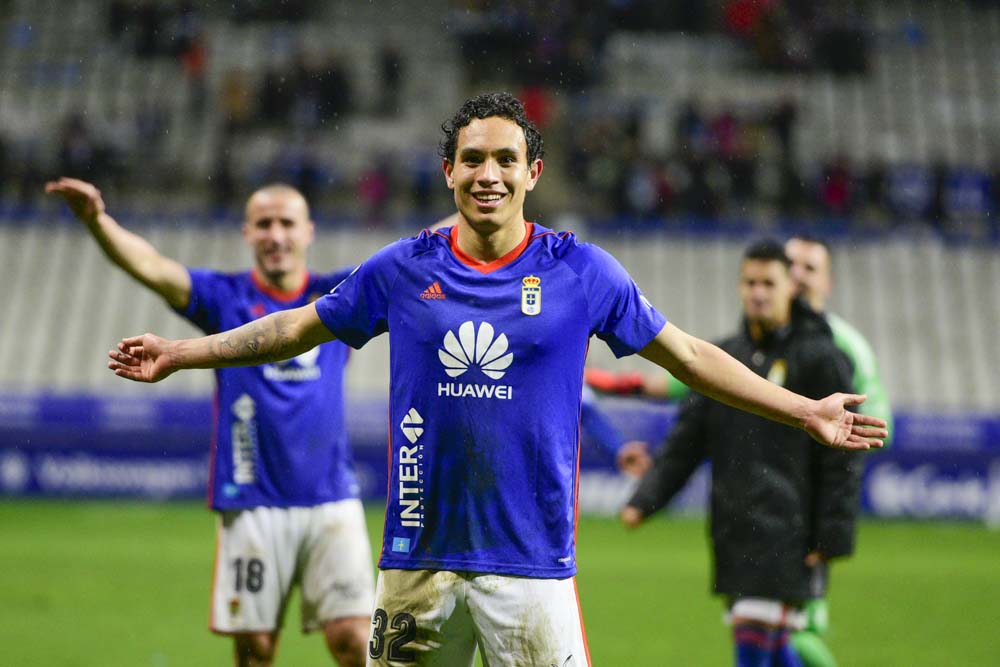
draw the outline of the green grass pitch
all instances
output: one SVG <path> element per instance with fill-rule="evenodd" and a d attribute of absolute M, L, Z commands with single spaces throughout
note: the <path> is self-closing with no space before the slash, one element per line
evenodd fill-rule
<path fill-rule="evenodd" d="M 0 502 L 0 664 L 15 667 L 171 667 L 231 664 L 229 640 L 207 632 L 208 598 L 214 542 L 214 516 L 196 503 L 144 504 L 125 502 L 7 502 Z M 831 600 L 833 627 L 830 643 L 843 667 L 886 666 L 1000 665 L 1000 534 L 971 524 L 865 522 L 861 526 L 856 557 L 833 568 Z M 731 663 L 729 637 L 721 621 L 721 604 L 708 594 L 708 553 L 703 522 L 689 517 L 658 520 L 631 534 L 611 519 L 583 517 L 579 526 L 579 587 L 593 662 L 597 666 L 727 665 Z M 293 601 L 276 664 L 300 667 L 330 664 L 319 636 L 303 636 L 298 629 L 297 601 Z M 371 536 L 376 542 L 381 534 L 381 507 L 368 508 Z"/>

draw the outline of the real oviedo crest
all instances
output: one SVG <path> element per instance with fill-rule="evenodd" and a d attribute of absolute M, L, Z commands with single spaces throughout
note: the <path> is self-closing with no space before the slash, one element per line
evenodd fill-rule
<path fill-rule="evenodd" d="M 530 275 L 522 278 L 521 299 L 521 309 L 524 314 L 533 316 L 539 314 L 541 310 L 541 279 L 536 276 Z"/>

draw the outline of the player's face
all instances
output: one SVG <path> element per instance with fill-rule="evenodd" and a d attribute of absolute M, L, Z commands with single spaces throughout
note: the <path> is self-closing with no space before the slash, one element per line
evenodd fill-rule
<path fill-rule="evenodd" d="M 791 275 L 798 291 L 810 304 L 815 310 L 823 310 L 832 288 L 829 254 L 823 245 L 799 239 L 791 239 L 786 243 L 785 251 L 791 262 Z"/>
<path fill-rule="evenodd" d="M 761 260 L 750 259 L 742 261 L 740 283 L 740 294 L 745 317 L 753 325 L 758 325 L 767 331 L 781 327 L 789 321 L 791 304 L 795 291 L 795 287 L 788 270 L 782 262 L 775 260 Z"/>
<path fill-rule="evenodd" d="M 459 131 L 454 162 L 444 161 L 443 167 L 448 187 L 453 190 L 458 211 L 473 228 L 487 231 L 506 227 L 523 222 L 523 206 L 526 193 L 534 188 L 542 169 L 542 160 L 536 160 L 530 164 L 527 159 L 527 146 L 523 130 L 516 122 L 500 117 L 490 117 L 483 119 L 474 119 Z"/>
<path fill-rule="evenodd" d="M 244 239 L 253 249 L 258 270 L 268 279 L 277 282 L 284 276 L 304 271 L 306 266 L 306 250 L 313 240 L 314 226 L 309 217 L 308 207 L 302 197 L 294 193 L 262 191 L 254 194 L 248 202 L 243 230 Z"/>

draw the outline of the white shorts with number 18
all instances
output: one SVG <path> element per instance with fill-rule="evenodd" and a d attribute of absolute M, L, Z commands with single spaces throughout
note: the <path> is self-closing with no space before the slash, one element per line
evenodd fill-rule
<path fill-rule="evenodd" d="M 224 634 L 276 631 L 281 628 L 286 605 L 293 586 L 301 585 L 302 631 L 318 630 L 325 621 L 354 616 L 369 616 L 372 608 L 374 581 L 371 550 L 361 503 L 355 498 L 316 506 L 283 508 L 263 507 L 221 513 L 218 520 L 216 557 L 212 596 L 211 631 Z"/>

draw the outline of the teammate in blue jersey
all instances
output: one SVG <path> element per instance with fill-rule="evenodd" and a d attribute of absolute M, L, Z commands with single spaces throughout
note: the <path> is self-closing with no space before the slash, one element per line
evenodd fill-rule
<path fill-rule="evenodd" d="M 295 582 L 301 585 L 303 628 L 307 631 L 322 629 L 332 656 L 343 666 L 364 664 L 374 585 L 369 542 L 346 440 L 343 381 L 349 348 L 337 342 L 312 348 L 291 359 L 254 367 L 217 370 L 216 417 L 211 459 L 209 504 L 219 515 L 210 627 L 215 632 L 234 636 L 237 665 L 269 665 L 273 659 L 285 605 Z M 100 192 L 90 183 L 66 178 L 47 184 L 46 191 L 61 195 L 114 263 L 165 299 L 169 306 L 207 333 L 223 331 L 286 309 L 305 306 L 337 286 L 351 270 L 312 275 L 306 268 L 306 251 L 315 234 L 307 203 L 298 191 L 286 185 L 271 185 L 258 190 L 248 200 L 242 236 L 254 252 L 254 265 L 249 271 L 230 273 L 188 268 L 160 254 L 144 239 L 125 229 L 106 213 Z"/>
<path fill-rule="evenodd" d="M 378 583 L 369 644 L 369 664 L 471 665 L 477 644 L 488 665 L 589 665 L 589 659 L 574 579 L 580 409 L 584 361 L 591 336 L 602 338 L 618 356 L 639 352 L 707 395 L 801 429 L 826 445 L 848 449 L 879 447 L 883 422 L 846 411 L 864 397 L 837 393 L 817 402 L 765 381 L 716 347 L 680 331 L 650 305 L 618 262 L 599 248 L 523 219 L 524 198 L 536 185 L 543 170 L 541 137 L 516 99 L 506 93 L 470 98 L 443 127 L 443 172 L 460 214 L 457 225 L 396 242 L 373 255 L 332 292 L 309 306 L 277 313 L 226 333 L 174 342 L 149 334 L 123 339 L 110 354 L 109 366 L 118 376 L 137 381 L 156 382 L 181 369 L 237 366 L 287 359 L 335 337 L 357 348 L 384 331 L 390 335 L 390 482 Z"/>

